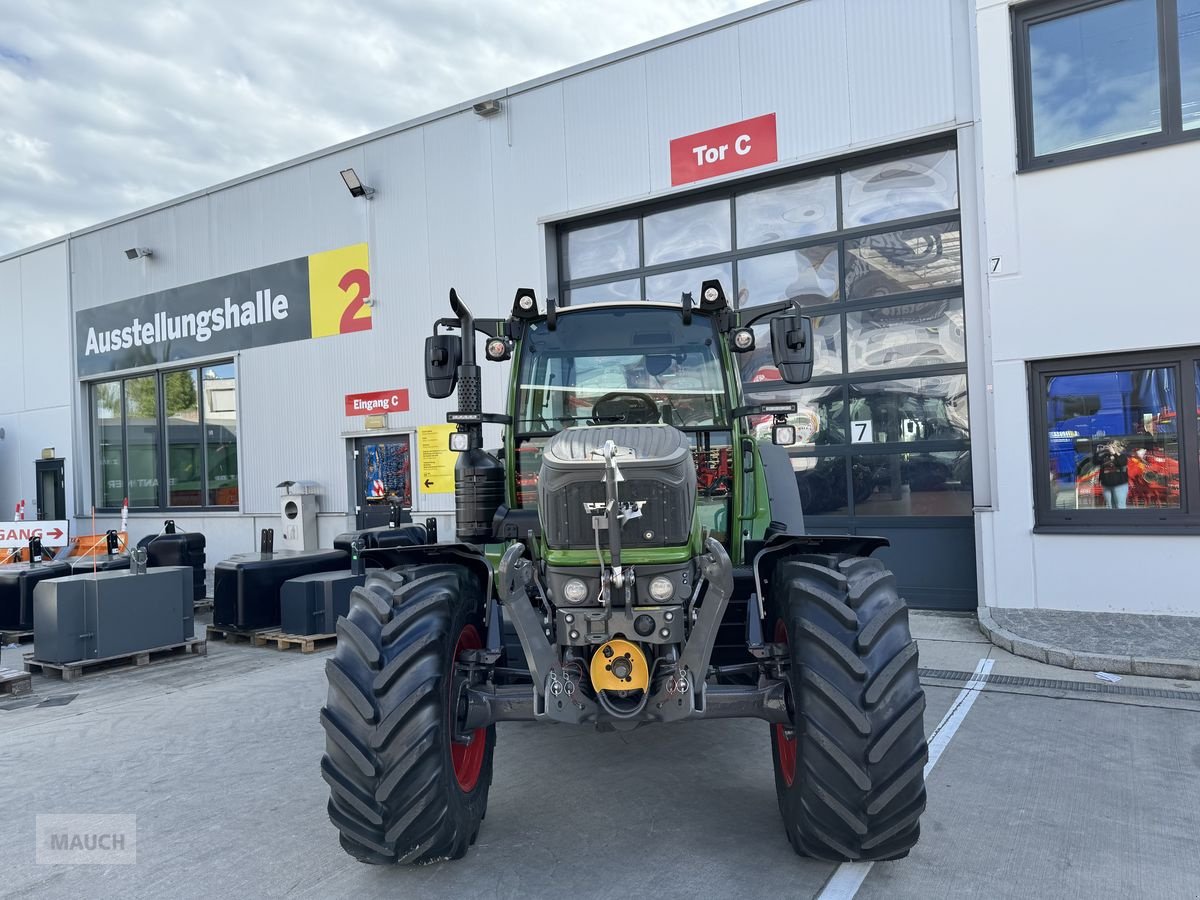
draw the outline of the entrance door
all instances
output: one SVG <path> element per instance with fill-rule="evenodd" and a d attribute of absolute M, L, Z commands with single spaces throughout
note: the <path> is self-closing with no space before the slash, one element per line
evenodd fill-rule
<path fill-rule="evenodd" d="M 412 463 L 410 435 L 382 435 L 378 437 L 358 438 L 354 442 L 355 473 L 355 509 L 358 529 L 411 522 L 412 492 Z"/>
<path fill-rule="evenodd" d="M 41 520 L 62 520 L 67 518 L 65 504 L 65 461 L 60 458 L 35 461 L 36 483 L 36 519 Z"/>

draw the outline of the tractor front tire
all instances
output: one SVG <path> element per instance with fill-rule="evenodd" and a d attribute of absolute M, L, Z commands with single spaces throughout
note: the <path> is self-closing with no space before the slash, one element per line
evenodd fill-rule
<path fill-rule="evenodd" d="M 894 576 L 876 559 L 815 554 L 780 562 L 772 583 L 773 641 L 789 645 L 789 682 L 793 713 L 793 727 L 774 725 L 771 729 L 777 795 L 789 842 L 800 855 L 829 861 L 890 860 L 904 857 L 919 839 L 919 819 L 925 807 L 924 766 L 928 757 L 923 721 L 926 700 L 918 678 L 917 647 L 910 635 L 906 605 L 897 593 Z"/>
<path fill-rule="evenodd" d="M 334 657 L 327 662 L 328 698 L 320 718 L 326 733 L 326 750 L 320 769 L 332 792 L 327 809 L 345 850 L 364 863 L 409 864 L 461 858 L 476 838 L 485 809 L 492 775 L 495 726 L 475 730 L 467 741 L 456 740 L 452 723 L 455 661 L 462 650 L 482 647 L 484 604 L 476 581 L 465 569 L 445 565 L 425 565 L 368 573 L 364 585 L 354 590 L 348 615 L 337 622 L 338 641 Z"/>

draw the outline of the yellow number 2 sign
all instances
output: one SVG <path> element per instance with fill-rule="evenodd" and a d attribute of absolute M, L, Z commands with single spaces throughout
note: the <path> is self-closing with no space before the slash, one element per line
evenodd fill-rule
<path fill-rule="evenodd" d="M 372 326 L 370 308 L 362 301 L 370 295 L 370 278 L 368 264 L 368 244 L 362 243 L 308 256 L 310 307 L 312 338 L 370 330 Z"/>

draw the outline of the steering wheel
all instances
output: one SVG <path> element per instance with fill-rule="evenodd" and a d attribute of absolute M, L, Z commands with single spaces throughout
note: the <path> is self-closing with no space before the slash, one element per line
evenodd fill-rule
<path fill-rule="evenodd" d="M 659 409 L 653 398 L 647 394 L 616 391 L 605 394 L 597 399 L 592 407 L 591 420 L 596 426 L 607 420 L 615 419 L 626 424 L 658 424 L 661 420 Z"/>

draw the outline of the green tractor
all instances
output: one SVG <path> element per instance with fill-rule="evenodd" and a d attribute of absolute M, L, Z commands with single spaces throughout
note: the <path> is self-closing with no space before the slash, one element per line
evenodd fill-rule
<path fill-rule="evenodd" d="M 824 860 L 888 860 L 904 857 L 918 840 L 927 754 L 917 652 L 893 575 L 871 554 L 887 542 L 876 537 L 807 534 L 788 447 L 795 443 L 794 403 L 744 403 L 736 360 L 769 333 L 772 361 L 784 383 L 800 384 L 812 377 L 812 323 L 787 302 L 735 312 L 716 281 L 703 283 L 699 304 L 685 293 L 678 305 L 643 302 L 540 309 L 532 290 L 518 290 L 508 319 L 475 319 L 452 290 L 453 318 L 439 319 L 426 343 L 426 383 L 431 398 L 459 397 L 449 447 L 456 452 L 456 543 L 368 550 L 369 573 L 337 627 L 337 650 L 327 665 L 328 701 L 320 716 L 327 738 L 321 770 L 332 792 L 328 808 L 345 850 L 365 863 L 402 864 L 461 857 L 475 840 L 487 807 L 498 721 L 534 720 L 621 730 L 688 719 L 750 717 L 769 724 L 778 803 L 787 837 L 797 854 Z M 507 413 L 483 413 L 475 345 L 480 333 L 488 362 L 512 360 Z M 485 422 L 504 426 L 503 450 L 493 453 L 482 447 Z"/>

